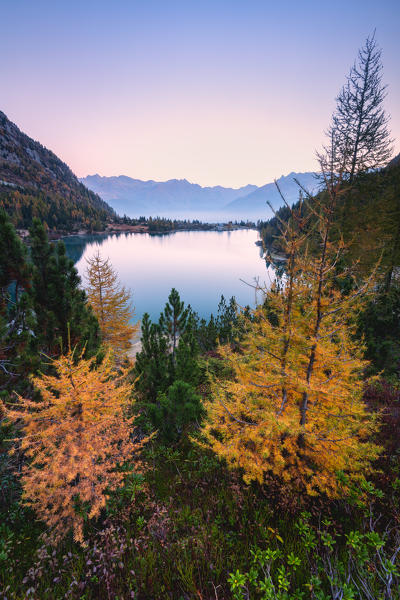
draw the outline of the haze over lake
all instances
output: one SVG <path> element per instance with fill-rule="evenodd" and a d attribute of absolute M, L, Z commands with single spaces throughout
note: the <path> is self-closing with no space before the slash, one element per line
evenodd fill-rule
<path fill-rule="evenodd" d="M 103 257 L 109 257 L 123 284 L 130 289 L 137 319 L 141 319 L 144 313 L 148 312 L 153 320 L 157 320 L 172 287 L 178 290 L 182 299 L 203 317 L 208 318 L 212 312 L 216 314 L 218 304 L 222 293 L 228 299 L 234 295 L 240 306 L 255 305 L 255 290 L 241 281 L 241 279 L 252 285 L 257 277 L 259 282 L 269 284 L 271 272 L 266 267 L 260 247 L 255 244 L 259 237 L 257 230 L 235 230 L 233 231 L 200 231 L 180 232 L 164 235 L 154 235 L 134 233 L 104 236 L 75 236 L 64 239 L 68 253 L 76 262 L 76 266 L 83 281 L 88 259 L 98 250 Z"/>

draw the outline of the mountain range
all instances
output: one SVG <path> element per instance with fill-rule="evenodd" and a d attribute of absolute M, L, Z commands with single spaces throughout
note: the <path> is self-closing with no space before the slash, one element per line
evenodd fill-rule
<path fill-rule="evenodd" d="M 118 214 L 133 217 L 161 217 L 207 221 L 212 222 L 235 220 L 265 221 L 272 216 L 267 201 L 277 210 L 283 202 L 275 183 L 271 182 L 262 186 L 248 185 L 238 188 L 232 188 L 220 186 L 204 187 L 183 179 L 173 179 L 162 182 L 152 180 L 144 181 L 126 176 L 105 177 L 97 174 L 78 179 L 67 165 L 50 150 L 24 133 L 0 111 L 0 205 L 11 217 L 14 224 L 20 228 L 28 228 L 36 215 L 51 228 L 60 231 L 101 230 Z M 291 173 L 277 180 L 282 194 L 290 205 L 298 199 L 299 189 L 295 179 L 312 193 L 316 191 L 318 183 L 313 173 Z"/>
<path fill-rule="evenodd" d="M 266 220 L 272 215 L 267 201 L 276 209 L 282 205 L 283 201 L 274 182 L 268 183 L 263 186 L 249 185 L 237 189 L 219 186 L 205 187 L 190 182 L 185 179 L 173 179 L 163 182 L 151 180 L 145 181 L 134 179 L 124 175 L 107 177 L 96 174 L 80 179 L 82 183 L 103 198 L 119 214 L 131 217 L 152 216 L 187 219 L 199 219 L 204 221 L 249 220 Z M 311 193 L 317 190 L 319 183 L 312 172 L 293 173 L 280 177 L 277 181 L 282 193 L 289 205 L 298 200 L 299 190 L 296 179 Z"/>

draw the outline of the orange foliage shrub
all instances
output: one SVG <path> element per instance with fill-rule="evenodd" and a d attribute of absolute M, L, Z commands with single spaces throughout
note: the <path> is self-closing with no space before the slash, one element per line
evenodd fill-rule
<path fill-rule="evenodd" d="M 41 397 L 38 402 L 20 398 L 20 406 L 16 409 L 7 411 L 8 417 L 15 422 L 22 422 L 22 434 L 21 447 L 27 459 L 22 471 L 22 481 L 26 502 L 32 506 L 40 518 L 60 537 L 72 527 L 76 541 L 82 542 L 85 511 L 89 519 L 97 517 L 106 503 L 108 495 L 122 484 L 124 475 L 118 467 L 125 463 L 134 461 L 136 470 L 140 470 L 139 452 L 145 440 L 135 441 L 132 436 L 133 418 L 127 418 L 125 413 L 131 394 L 131 387 L 122 376 L 117 376 L 110 355 L 106 356 L 102 364 L 94 369 L 94 359 L 75 361 L 72 351 L 53 362 L 57 376 L 43 375 L 32 380 Z"/>

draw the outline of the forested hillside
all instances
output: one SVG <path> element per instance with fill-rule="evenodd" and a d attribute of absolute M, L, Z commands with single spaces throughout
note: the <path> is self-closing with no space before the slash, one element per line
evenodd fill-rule
<path fill-rule="evenodd" d="M 345 185 L 339 200 L 336 205 L 333 219 L 337 237 L 341 236 L 350 249 L 346 256 L 349 260 L 358 262 L 357 271 L 364 275 L 371 267 L 379 262 L 378 271 L 387 273 L 400 264 L 400 164 L 397 156 L 386 167 L 374 172 L 358 174 L 349 188 Z M 282 252 L 281 230 L 282 222 L 287 222 L 290 215 L 289 207 L 285 205 L 278 210 L 273 218 L 259 224 L 260 232 L 267 251 Z M 316 200 L 312 197 L 308 198 L 304 191 L 299 186 L 298 191 L 303 194 L 301 213 L 304 217 L 311 216 L 307 226 L 311 230 L 315 224 L 315 217 L 312 213 Z M 297 209 L 300 203 L 294 205 Z"/>
<path fill-rule="evenodd" d="M 0 112 L 0 206 L 6 210 L 15 226 L 19 228 L 26 228 L 30 226 L 34 217 L 38 217 L 52 229 L 63 230 L 72 230 L 81 228 L 94 229 L 103 229 L 106 222 L 113 217 L 114 211 L 96 194 L 85 187 L 65 164 L 52 152 L 20 131 L 18 127 L 9 120 L 4 113 Z"/>

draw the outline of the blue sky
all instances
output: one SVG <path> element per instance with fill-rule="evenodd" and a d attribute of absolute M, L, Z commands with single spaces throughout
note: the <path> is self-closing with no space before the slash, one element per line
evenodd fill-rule
<path fill-rule="evenodd" d="M 320 147 L 340 88 L 360 46 L 375 27 L 378 42 L 383 49 L 384 79 L 389 86 L 386 107 L 392 116 L 391 127 L 394 138 L 400 138 L 400 35 L 400 3 L 393 1 L 302 2 L 220 1 L 80 1 L 1 0 L 0 75 L 0 107 L 21 129 L 53 150 L 80 176 L 97 172 L 103 175 L 123 174 L 142 179 L 186 178 L 203 185 L 239 186 L 248 183 L 262 184 L 288 172 L 316 169 L 315 150 Z"/>

